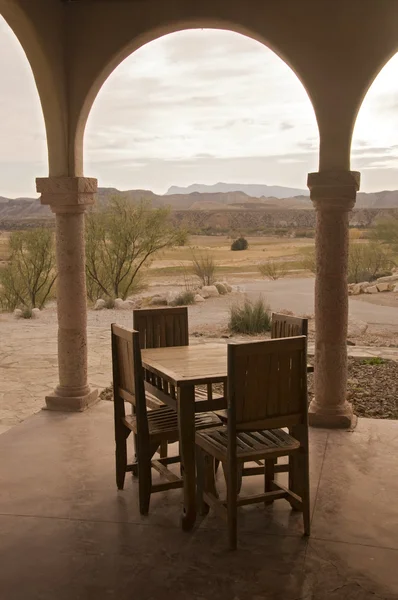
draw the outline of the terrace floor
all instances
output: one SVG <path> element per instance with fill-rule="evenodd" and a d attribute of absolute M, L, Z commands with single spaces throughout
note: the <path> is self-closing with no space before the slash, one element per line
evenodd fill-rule
<path fill-rule="evenodd" d="M 398 422 L 360 419 L 354 431 L 311 430 L 312 535 L 309 540 L 303 539 L 301 515 L 292 511 L 283 499 L 271 507 L 249 506 L 240 510 L 239 549 L 235 552 L 228 551 L 224 523 L 212 515 L 200 520 L 192 533 L 180 531 L 181 489 L 153 495 L 149 517 L 141 517 L 138 510 L 137 483 L 128 476 L 125 491 L 117 492 L 114 480 L 114 448 L 111 403 L 101 402 L 89 411 L 81 414 L 65 414 L 42 411 L 0 436 L 0 598 L 4 600 L 99 600 L 106 599 L 169 600 L 358 600 L 397 599 L 398 592 Z M 253 487 L 262 484 L 256 477 L 243 485 Z"/>

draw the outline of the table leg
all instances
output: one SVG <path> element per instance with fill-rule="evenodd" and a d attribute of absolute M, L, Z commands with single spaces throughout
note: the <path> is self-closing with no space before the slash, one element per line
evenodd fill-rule
<path fill-rule="evenodd" d="M 184 386 L 178 388 L 177 393 L 180 446 L 181 463 L 184 486 L 184 510 L 181 521 L 183 530 L 187 531 L 193 528 L 196 518 L 196 479 L 195 450 L 195 390 L 194 386 Z"/>

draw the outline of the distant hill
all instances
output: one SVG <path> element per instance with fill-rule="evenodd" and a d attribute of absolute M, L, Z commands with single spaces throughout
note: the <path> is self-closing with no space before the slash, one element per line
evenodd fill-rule
<path fill-rule="evenodd" d="M 115 188 L 99 188 L 97 195 L 97 206 L 106 206 L 110 199 L 115 196 L 122 195 L 132 201 L 138 201 L 142 199 L 150 200 L 153 207 L 170 206 L 173 211 L 200 211 L 204 212 L 224 210 L 253 212 L 271 210 L 312 210 L 313 206 L 307 194 L 279 197 L 275 195 L 270 196 L 259 196 L 249 195 L 243 191 L 178 193 L 163 195 L 158 195 L 149 190 L 134 190 L 120 191 Z M 23 220 L 45 220 L 53 217 L 49 207 L 41 205 L 38 198 L 23 198 L 11 199 L 0 196 L 0 222 Z M 375 193 L 358 193 L 356 209 L 398 209 L 398 191 L 383 191 Z M 274 189 L 270 185 L 268 189 Z"/>
<path fill-rule="evenodd" d="M 193 184 L 187 187 L 171 186 L 166 193 L 166 195 L 200 193 L 218 193 L 243 192 L 249 196 L 254 197 L 268 197 L 285 198 L 300 195 L 309 196 L 309 190 L 278 186 L 270 186 L 263 184 L 246 184 L 224 183 L 220 182 L 212 185 L 198 184 Z"/>

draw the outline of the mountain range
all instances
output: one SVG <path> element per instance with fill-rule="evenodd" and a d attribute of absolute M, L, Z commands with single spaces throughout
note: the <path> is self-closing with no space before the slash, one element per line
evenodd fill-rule
<path fill-rule="evenodd" d="M 309 196 L 309 190 L 278 186 L 270 186 L 263 184 L 244 184 L 224 183 L 220 182 L 212 185 L 198 184 L 193 184 L 187 187 L 171 186 L 166 193 L 166 195 L 200 193 L 227 193 L 240 191 L 251 197 L 259 198 L 264 197 L 285 198 L 295 196 Z"/>
<path fill-rule="evenodd" d="M 197 184 L 185 188 L 171 187 L 165 195 L 159 195 L 147 190 L 134 190 L 120 191 L 115 188 L 99 188 L 97 195 L 97 206 L 105 206 L 113 196 L 123 195 L 133 202 L 143 199 L 150 200 L 154 207 L 169 206 L 174 210 L 180 211 L 245 210 L 283 210 L 300 209 L 311 210 L 313 207 L 308 195 L 308 191 L 278 186 L 264 186 L 252 184 L 226 184 L 220 183 L 213 186 Z M 42 206 L 37 198 L 22 198 L 12 199 L 0 196 L 0 221 L 49 218 L 52 214 L 48 206 Z M 398 208 L 398 190 L 369 193 L 358 193 L 357 197 L 356 208 L 371 209 Z"/>

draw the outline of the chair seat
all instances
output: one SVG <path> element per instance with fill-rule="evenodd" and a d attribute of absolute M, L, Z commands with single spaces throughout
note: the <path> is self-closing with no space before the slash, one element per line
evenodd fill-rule
<path fill-rule="evenodd" d="M 178 416 L 176 411 L 165 405 L 156 410 L 150 411 L 147 413 L 149 432 L 150 435 L 154 436 L 158 435 L 167 436 L 167 439 L 178 439 Z M 203 412 L 195 415 L 195 428 L 198 430 L 218 426 L 220 421 L 214 412 Z M 136 417 L 133 415 L 129 415 L 124 418 L 124 424 L 136 433 L 137 431 Z"/>
<path fill-rule="evenodd" d="M 246 460 L 254 459 L 264 457 L 271 455 L 275 456 L 287 454 L 300 448 L 300 442 L 281 429 L 272 429 L 266 430 L 242 432 L 238 432 L 236 437 L 237 443 L 237 457 Z M 196 434 L 196 443 L 206 451 L 221 459 L 227 460 L 228 431 L 226 426 L 222 425 L 218 427 L 201 431 Z"/>

